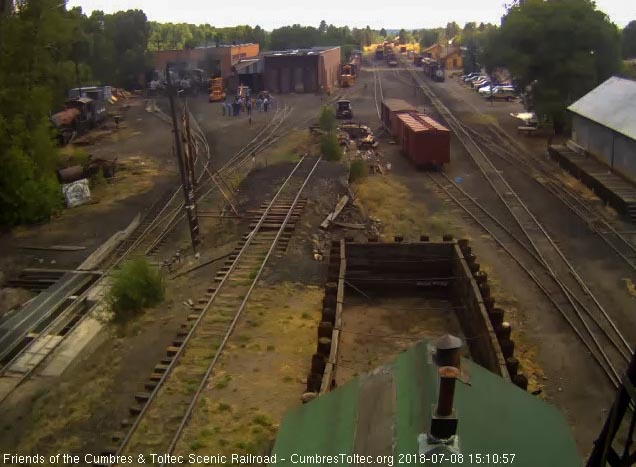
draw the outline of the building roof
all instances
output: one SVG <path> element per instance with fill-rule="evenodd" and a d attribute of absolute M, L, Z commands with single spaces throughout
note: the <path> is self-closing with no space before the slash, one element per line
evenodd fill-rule
<path fill-rule="evenodd" d="M 569 111 L 607 127 L 632 139 L 636 139 L 636 105 L 636 81 L 617 77 L 611 77 L 568 107 Z"/>
<path fill-rule="evenodd" d="M 409 113 L 405 114 L 399 114 L 398 117 L 401 121 L 415 132 L 432 131 L 448 132 L 449 130 L 442 125 L 431 118 L 430 117 L 420 113 Z"/>
<path fill-rule="evenodd" d="M 418 436 L 429 429 L 432 409 L 436 402 L 439 384 L 436 365 L 432 362 L 432 347 L 424 341 L 397 356 L 394 361 L 288 412 L 282 421 L 272 454 L 276 454 L 276 465 L 293 465 L 293 455 L 393 455 L 396 462 L 401 454 L 419 453 Z M 470 454 L 481 454 L 482 462 L 486 453 L 499 454 L 496 463 L 502 463 L 502 453 L 515 454 L 513 464 L 518 467 L 554 466 L 572 467 L 581 465 L 574 440 L 563 417 L 555 408 L 469 360 L 462 360 L 462 381 L 456 381 L 455 408 L 458 419 L 458 445 L 466 463 Z M 357 464 L 345 460 L 334 465 L 346 465 Z M 494 458 L 485 463 L 495 463 Z"/>
<path fill-rule="evenodd" d="M 397 111 L 408 110 L 415 110 L 415 107 L 402 99 L 392 98 L 388 98 L 383 100 L 383 104 L 388 110 L 393 112 Z"/>
<path fill-rule="evenodd" d="M 309 55 L 314 55 L 319 54 L 326 51 L 341 48 L 338 46 L 321 46 L 319 47 L 314 47 L 302 49 L 291 49 L 275 51 L 270 51 L 264 52 L 260 55 L 267 57 L 278 56 L 286 56 Z"/>
<path fill-rule="evenodd" d="M 443 47 L 440 43 L 436 43 L 427 47 L 420 51 L 422 52 L 426 52 L 432 50 L 436 48 L 440 48 Z"/>
<path fill-rule="evenodd" d="M 255 63 L 258 63 L 261 59 L 259 58 L 255 58 L 257 59 L 243 59 L 234 65 L 234 69 L 238 72 L 246 68 Z"/>

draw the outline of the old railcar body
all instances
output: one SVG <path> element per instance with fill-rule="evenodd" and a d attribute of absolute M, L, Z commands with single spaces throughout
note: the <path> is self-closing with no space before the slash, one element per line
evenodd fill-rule
<path fill-rule="evenodd" d="M 396 140 L 398 136 L 398 126 L 397 116 L 401 113 L 411 112 L 416 110 L 415 107 L 404 100 L 400 99 L 386 99 L 382 101 L 381 108 L 381 118 L 384 126 L 390 133 Z"/>
<path fill-rule="evenodd" d="M 403 154 L 418 168 L 429 169 L 427 168 L 439 169 L 445 164 L 450 163 L 450 131 L 442 125 L 430 117 L 420 113 L 412 112 L 399 114 L 398 119 L 401 123 L 400 128 L 402 132 L 400 142 Z"/>

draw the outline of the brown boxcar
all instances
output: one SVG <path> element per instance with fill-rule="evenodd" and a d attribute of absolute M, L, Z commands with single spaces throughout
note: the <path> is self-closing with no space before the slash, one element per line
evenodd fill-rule
<path fill-rule="evenodd" d="M 411 160 L 416 167 L 421 168 L 439 168 L 444 164 L 450 162 L 450 131 L 442 125 L 426 115 L 415 113 L 409 114 L 400 114 L 398 117 L 402 135 L 400 140 L 403 153 Z"/>
<path fill-rule="evenodd" d="M 401 99 L 386 99 L 382 101 L 381 108 L 381 118 L 384 126 L 390 131 L 391 135 L 395 138 L 399 137 L 397 126 L 397 115 L 404 112 L 415 111 L 415 107 Z"/>

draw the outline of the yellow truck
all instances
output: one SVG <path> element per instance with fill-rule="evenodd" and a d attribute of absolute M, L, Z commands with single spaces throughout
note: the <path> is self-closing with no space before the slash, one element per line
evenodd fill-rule
<path fill-rule="evenodd" d="M 211 78 L 209 81 L 210 86 L 209 93 L 210 91 L 209 98 L 209 102 L 216 102 L 225 100 L 226 94 L 224 88 L 223 78 Z"/>

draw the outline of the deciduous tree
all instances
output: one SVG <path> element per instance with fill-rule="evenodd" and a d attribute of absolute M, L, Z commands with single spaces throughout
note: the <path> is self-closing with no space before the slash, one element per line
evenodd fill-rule
<path fill-rule="evenodd" d="M 535 111 L 541 116 L 547 117 L 553 121 L 557 131 L 562 130 L 565 122 L 565 107 L 619 70 L 620 64 L 620 36 L 616 26 L 588 0 L 562 0 L 558 1 L 527 0 L 520 5 L 512 7 L 504 18 L 498 32 L 489 42 L 489 48 L 484 55 L 489 68 L 504 66 L 509 69 L 522 88 L 531 87 L 530 96 Z"/>

